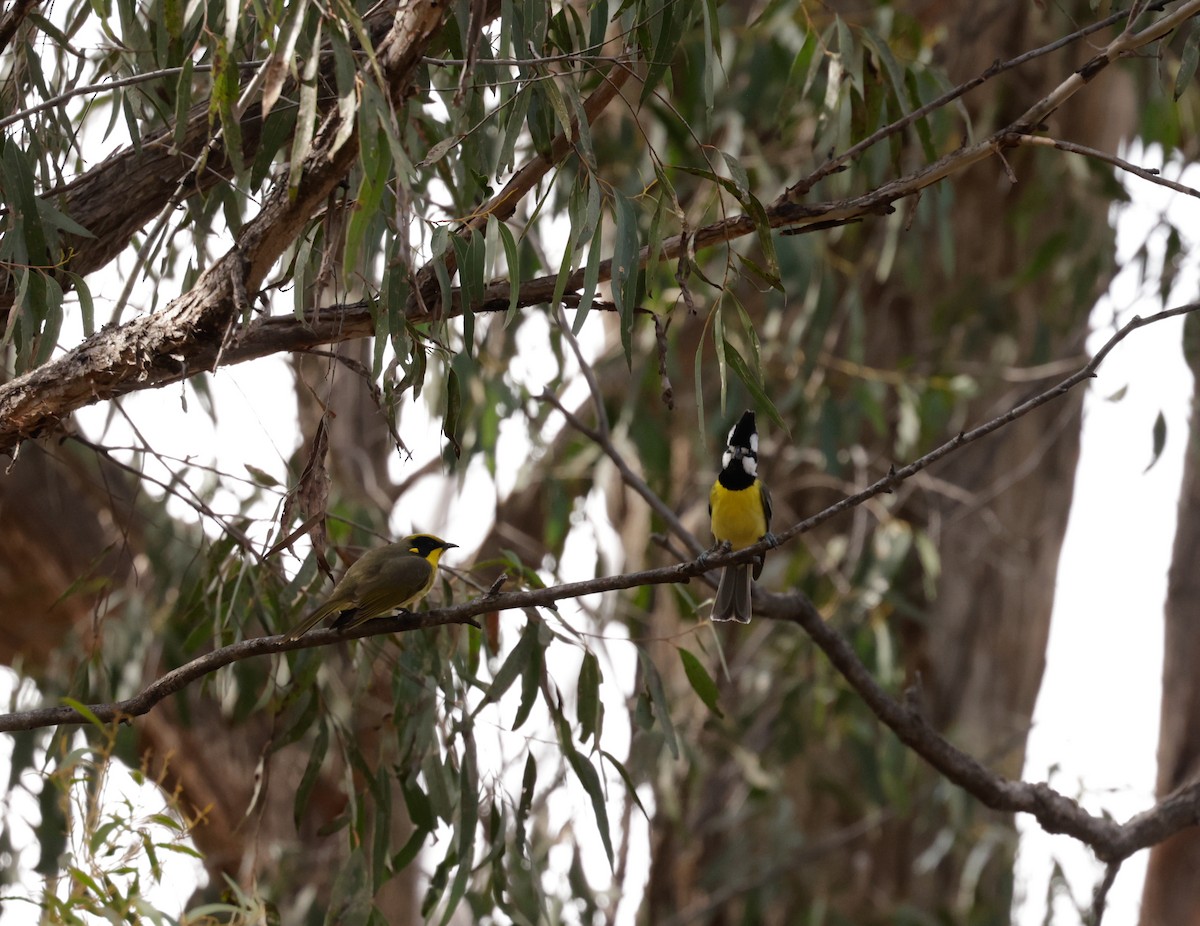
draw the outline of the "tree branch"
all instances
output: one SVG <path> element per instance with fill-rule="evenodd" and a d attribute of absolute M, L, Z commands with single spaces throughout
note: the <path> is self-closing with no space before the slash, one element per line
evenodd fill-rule
<path fill-rule="evenodd" d="M 307 153 L 301 182 L 295 191 L 282 182 L 275 187 L 256 217 L 245 225 L 234 247 L 204 273 L 191 289 L 161 311 L 114 329 L 100 331 L 63 356 L 0 386 L 0 451 L 11 450 L 23 438 L 40 433 L 80 407 L 205 370 L 195 362 L 201 349 L 218 364 L 238 312 L 237 293 L 256 290 L 272 266 L 348 171 L 358 154 L 357 118 L 345 139 L 339 141 L 340 116 L 335 112 L 327 116 Z M 409 0 L 399 3 L 391 30 L 380 44 L 377 54 L 394 99 L 405 95 L 424 50 L 440 26 L 449 8 L 438 0 Z"/>
<path fill-rule="evenodd" d="M 889 125 L 885 126 L 836 157 L 831 157 L 815 171 L 787 191 L 788 197 L 794 200 L 806 193 L 822 179 L 840 170 L 853 159 L 878 143 L 898 133 L 917 121 L 958 99 L 1000 74 L 1057 50 L 1124 20 L 1129 16 L 1129 10 L 1120 10 L 1097 22 L 1089 25 L 1046 45 L 1003 62 L 995 62 L 974 78 L 961 84 Z M 1160 11 L 1168 0 L 1160 0 L 1152 7 Z"/>
<path fill-rule="evenodd" d="M 1091 147 L 1044 136 L 1014 135 L 1009 137 L 1009 141 L 1020 145 L 1047 147 L 1053 148 L 1104 162 L 1142 179 L 1185 195 L 1200 198 L 1200 190 L 1166 178 L 1156 169 L 1147 169 L 1126 160 Z"/>
<path fill-rule="evenodd" d="M 796 201 L 811 185 L 809 178 L 785 191 L 765 209 L 767 224 L 771 229 L 786 229 L 785 233 L 800 233 L 891 212 L 895 202 L 910 197 L 1016 143 L 1014 139 L 1028 135 L 1108 65 L 1161 38 L 1200 13 L 1200 0 L 1190 0 L 1139 33 L 1123 33 L 1078 71 L 1070 75 L 1051 92 L 1029 108 L 1017 120 L 973 145 L 966 145 L 928 165 L 866 193 L 845 199 L 805 205 Z M 741 214 L 700 227 L 694 234 L 679 235 L 663 240 L 657 256 L 666 261 L 680 256 L 689 245 L 697 251 L 756 233 L 758 228 L 750 216 Z M 519 283 L 518 305 L 536 305 L 551 300 L 559 279 L 555 273 Z M 480 303 L 471 307 L 475 311 L 492 311 L 509 307 L 511 282 L 503 279 L 486 286 Z M 582 287 L 585 272 L 582 268 L 568 278 L 565 289 L 572 291 Z M 890 125 L 846 153 L 865 148 L 865 141 L 876 143 L 892 134 Z M 612 259 L 600 262 L 599 281 L 608 283 L 612 276 Z M 639 262 L 642 267 L 651 259 L 649 246 L 639 252 Z M 1050 49 L 1051 45 L 1012 60 L 1025 61 Z M 456 290 L 452 315 L 461 313 L 461 292 Z M 988 70 L 993 75 L 1009 68 L 1011 61 Z M 893 124 L 901 127 L 913 119 L 911 114 Z M 943 106 L 958 95 L 950 94 L 943 101 Z M 970 90 L 979 84 L 962 85 Z"/>
<path fill-rule="evenodd" d="M 0 20 L 0 53 L 7 49 L 21 24 L 36 7 L 40 4 L 40 0 L 15 0 Z"/>

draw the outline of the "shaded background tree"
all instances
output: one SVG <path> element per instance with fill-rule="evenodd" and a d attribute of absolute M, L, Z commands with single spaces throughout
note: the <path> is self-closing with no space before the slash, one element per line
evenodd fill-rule
<path fill-rule="evenodd" d="M 1122 195 L 1102 154 L 1134 130 L 1189 153 L 1196 34 L 1152 42 L 1160 67 L 1096 59 L 1126 20 L 1044 49 L 1094 19 L 1090 4 L 1043 9 L 1019 4 L 738 4 L 440 5 L 415 1 L 358 8 L 251 7 L 235 21 L 218 5 L 17 6 L 6 13 L 3 290 L 10 381 L 0 389 L 0 443 L 18 456 L 3 485 L 13 600 L 5 609 L 6 658 L 33 675 L 45 696 L 108 701 L 212 646 L 283 629 L 324 585 L 318 566 L 411 526 L 443 531 L 454 523 L 453 488 L 496 476 L 493 527 L 476 517 L 475 581 L 486 587 L 501 568 L 530 583 L 665 563 L 706 545 L 705 497 L 727 420 L 746 404 L 759 407 L 778 526 L 792 524 L 1079 365 L 1089 310 L 1112 272 L 1107 208 Z M 477 630 L 429 632 L 233 666 L 161 707 L 104 748 L 176 788 L 217 894 L 225 876 L 292 917 L 372 901 L 386 920 L 454 908 L 531 920 L 610 918 L 625 894 L 647 922 L 789 921 L 818 908 L 855 923 L 929 915 L 985 924 L 1009 918 L 1013 824 L 949 787 L 879 726 L 795 627 L 759 622 L 737 631 L 704 625 L 705 584 L 641 589 L 574 613 L 504 614 Z M 1038 684 L 1078 445 L 1077 395 L 770 555 L 763 586 L 802 589 L 892 690 L 911 687 L 933 724 L 986 763 L 1017 777 Z M 294 366 L 301 436 L 287 460 L 255 460 L 247 480 L 156 455 L 155 427 L 199 413 L 162 408 L 128 440 L 117 427 L 80 437 L 68 416 L 84 405 L 182 381 L 184 398 L 221 423 L 206 370 L 287 351 L 312 353 Z M 856 144 L 995 62 L 983 82 L 847 156 Z M 650 868 L 640 902 L 636 816 L 649 815 Z M 252 398 L 265 417 L 291 414 L 278 387 Z M 594 808 L 601 848 L 586 816 L 563 815 L 563 792 Z M 1031 142 L 1032 135 L 1086 145 L 1091 160 Z M 1141 11 L 1126 36 L 1190 9 Z M 65 823 L 44 800 L 43 848 Z M 488 724 L 519 727 L 517 746 L 480 730 Z M 131 136 L 101 161 L 104 131 Z M 162 498 L 188 499 L 198 531 Z M 1043 97 L 1056 103 L 1033 123 L 1022 122 Z M 590 857 L 608 851 L 612 882 Z M 66 757 L 70 739 L 44 744 Z"/>

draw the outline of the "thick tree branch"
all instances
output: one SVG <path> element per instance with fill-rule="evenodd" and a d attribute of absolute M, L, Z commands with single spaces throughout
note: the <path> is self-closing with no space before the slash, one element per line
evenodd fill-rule
<path fill-rule="evenodd" d="M 66 292 L 73 287 L 68 273 L 84 276 L 106 265 L 127 248 L 132 237 L 163 211 L 194 195 L 202 194 L 233 176 L 234 166 L 222 141 L 213 139 L 209 102 L 202 102 L 191 108 L 180 138 L 176 126 L 166 127 L 113 154 L 80 176 L 41 195 L 89 231 L 89 236 L 64 234 L 61 239 L 62 254 L 48 256 L 56 262 L 55 279 Z M 82 94 L 105 92 L 149 80 L 165 80 L 177 75 L 182 69 L 167 69 L 72 89 L 0 121 L 2 128 Z M 260 106 L 249 106 L 239 120 L 242 158 L 252 159 L 261 141 L 263 122 Z M 364 23 L 372 40 L 383 41 L 391 22 L 382 6 L 379 11 Z M 0 266 L 0 318 L 12 306 L 16 288 L 5 284 L 10 271 Z M 328 55 L 328 61 L 322 63 L 322 82 L 333 82 L 333 55 Z M 244 62 L 243 68 L 258 68 L 262 62 Z M 198 73 L 212 68 L 207 64 L 193 68 Z"/>
<path fill-rule="evenodd" d="M 245 226 L 234 248 L 205 272 L 191 289 L 162 311 L 111 330 L 100 331 L 67 354 L 0 387 L 0 451 L 10 450 L 22 439 L 52 426 L 78 407 L 201 371 L 196 361 L 200 347 L 217 362 L 232 333 L 239 308 L 239 295 L 258 288 L 274 263 L 298 235 L 304 224 L 320 209 L 357 157 L 357 119 L 348 137 L 339 145 L 339 115 L 328 115 L 311 146 L 298 189 L 290 190 L 285 182 L 276 186 L 257 216 Z M 408 0 L 399 4 L 391 30 L 381 43 L 377 55 L 395 100 L 405 96 L 421 56 L 441 24 L 448 8 L 438 0 Z"/>
<path fill-rule="evenodd" d="M 0 19 L 0 53 L 8 48 L 17 30 L 33 10 L 40 4 L 40 0 L 15 0 Z"/>

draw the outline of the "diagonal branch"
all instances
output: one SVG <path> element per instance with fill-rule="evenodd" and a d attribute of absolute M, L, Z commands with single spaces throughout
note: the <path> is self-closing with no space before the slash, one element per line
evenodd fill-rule
<path fill-rule="evenodd" d="M 11 450 L 20 440 L 45 430 L 79 407 L 204 370 L 194 362 L 201 347 L 218 362 L 247 292 L 257 289 L 275 262 L 324 203 L 358 157 L 357 118 L 344 141 L 339 140 L 340 116 L 335 112 L 326 117 L 305 159 L 302 179 L 297 190 L 278 183 L 256 217 L 244 226 L 235 246 L 202 275 L 193 287 L 160 312 L 94 335 L 62 357 L 0 386 L 0 451 Z M 392 28 L 378 48 L 378 58 L 394 100 L 404 98 L 424 52 L 448 12 L 441 0 L 406 0 L 398 5 Z"/>
<path fill-rule="evenodd" d="M 7 49 L 20 26 L 34 9 L 40 4 L 40 0 L 15 0 L 0 19 L 0 53 Z"/>
<path fill-rule="evenodd" d="M 200 102 L 187 113 L 184 126 L 167 126 L 116 152 L 73 180 L 42 195 L 89 232 L 88 236 L 66 233 L 60 237 L 61 254 L 47 256 L 58 262 L 54 268 L 55 280 L 66 292 L 74 286 L 70 275 L 86 276 L 107 264 L 125 250 L 133 236 L 157 215 L 168 214 L 183 199 L 206 192 L 233 176 L 234 164 L 222 139 L 213 139 L 209 102 Z M 28 110 L 5 117 L 0 123 L 0 129 L 82 94 L 112 90 L 150 80 L 167 80 L 183 69 L 166 69 L 72 89 L 49 99 Z M 252 159 L 261 142 L 264 123 L 260 107 L 247 107 L 239 119 L 242 158 Z M 0 318 L 13 305 L 16 287 L 5 284 L 10 271 L 0 266 Z M 364 21 L 371 41 L 381 41 L 387 34 L 389 21 L 378 13 Z M 332 80 L 333 55 L 322 66 L 323 79 Z M 258 68 L 262 62 L 244 62 L 242 68 Z M 211 71 L 211 65 L 197 65 L 195 72 Z M 320 98 L 322 107 L 329 100 Z"/>
<path fill-rule="evenodd" d="M 1122 158 L 1088 146 L 1045 136 L 1023 135 L 1012 135 L 1008 139 L 1017 144 L 1039 147 L 1049 147 L 1107 163 L 1120 170 L 1129 173 L 1146 181 L 1185 195 L 1200 198 L 1200 190 L 1162 176 L 1161 170 L 1144 168 Z"/>
<path fill-rule="evenodd" d="M 1189 0 L 1138 33 L 1123 33 L 1080 69 L 1061 82 L 1054 90 L 1028 108 L 1017 120 L 976 143 L 962 147 L 925 166 L 866 193 L 846 199 L 814 204 L 796 203 L 803 183 L 784 192 L 764 210 L 768 227 L 792 233 L 815 230 L 833 223 L 841 224 L 893 211 L 895 202 L 917 195 L 923 190 L 1015 144 L 1014 138 L 1035 132 L 1045 120 L 1110 64 L 1162 38 L 1191 18 L 1200 15 L 1200 0 Z M 697 251 L 756 233 L 759 228 L 751 217 L 745 214 L 714 222 L 697 230 L 693 235 L 679 235 L 663 240 L 656 257 L 667 260 L 679 257 L 689 246 Z M 548 275 L 520 283 L 518 305 L 533 305 L 548 301 L 555 290 L 558 275 Z M 471 307 L 478 312 L 508 307 L 512 284 L 506 280 L 487 285 L 480 304 Z M 567 280 L 566 289 L 573 292 L 583 285 L 585 272 L 581 268 Z M 612 276 L 612 260 L 601 261 L 598 280 L 608 283 Z M 639 252 L 639 263 L 643 267 L 651 257 L 649 246 Z"/>

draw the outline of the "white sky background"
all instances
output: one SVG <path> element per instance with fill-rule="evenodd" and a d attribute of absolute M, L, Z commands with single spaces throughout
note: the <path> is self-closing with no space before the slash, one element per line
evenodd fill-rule
<path fill-rule="evenodd" d="M 1094 813 L 1106 811 L 1120 822 L 1153 805 L 1160 706 L 1164 603 L 1193 382 L 1181 355 L 1182 318 L 1172 319 L 1133 332 L 1106 359 L 1086 396 L 1081 456 L 1069 524 L 1060 563 L 1045 673 L 1027 751 L 1025 780 L 1046 780 Z M 1086 848 L 1067 836 L 1046 836 L 1029 816 L 1017 817 L 1022 840 L 1017 869 L 1019 924 L 1042 924 L 1052 861 L 1063 865 L 1075 901 L 1086 909 L 1104 869 Z M 1135 202 L 1119 211 L 1118 260 L 1125 262 L 1164 212 L 1183 228 L 1200 228 L 1200 201 L 1134 178 L 1127 179 Z M 1156 279 L 1140 292 L 1134 271 L 1123 271 L 1093 313 L 1089 351 L 1095 351 L 1112 335 L 1114 311 L 1120 323 L 1159 311 Z M 1125 863 L 1110 893 L 1105 922 L 1111 926 L 1136 923 L 1147 853 L 1140 852 Z M 1184 242 L 1184 268 L 1167 307 L 1197 300 L 1197 241 Z M 1167 440 L 1160 458 L 1151 470 L 1153 422 L 1161 410 L 1167 423 Z M 1061 895 L 1054 901 L 1055 923 L 1072 924 L 1080 919 L 1070 897 Z M 1161 167 L 1161 152 L 1133 149 L 1124 156 L 1143 167 Z M 1177 165 L 1166 169 L 1166 176 L 1200 188 L 1200 168 L 1193 166 L 1181 177 Z M 1164 251 L 1164 235 L 1155 235 L 1157 255 Z M 1128 387 L 1118 402 L 1108 399 Z"/>

